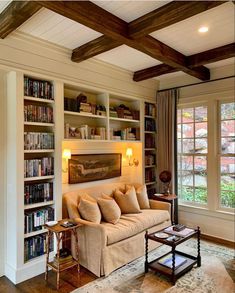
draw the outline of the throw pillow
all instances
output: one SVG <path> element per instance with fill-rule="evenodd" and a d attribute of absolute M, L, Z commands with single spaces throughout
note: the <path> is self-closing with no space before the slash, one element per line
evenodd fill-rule
<path fill-rule="evenodd" d="M 124 194 L 120 190 L 116 189 L 114 193 L 114 198 L 121 210 L 122 214 L 136 213 L 140 213 L 141 212 L 137 199 L 135 190 L 133 186 Z"/>
<path fill-rule="evenodd" d="M 82 198 L 80 201 L 78 208 L 80 214 L 83 219 L 88 221 L 96 223 L 100 223 L 101 219 L 101 215 L 99 207 L 96 201 L 90 201 Z"/>
<path fill-rule="evenodd" d="M 105 221 L 110 223 L 115 224 L 119 221 L 121 215 L 121 211 L 115 200 L 110 197 L 106 196 L 101 196 L 104 198 L 98 198 L 98 200 L 97 201 L 101 211 L 103 217 Z"/>
<path fill-rule="evenodd" d="M 148 198 L 147 189 L 145 184 L 143 185 L 141 185 L 137 184 L 139 185 L 134 185 L 136 192 L 137 199 L 140 207 L 140 209 L 150 209 L 149 199 Z M 128 190 L 133 186 L 127 184 L 126 187 L 127 191 Z"/>

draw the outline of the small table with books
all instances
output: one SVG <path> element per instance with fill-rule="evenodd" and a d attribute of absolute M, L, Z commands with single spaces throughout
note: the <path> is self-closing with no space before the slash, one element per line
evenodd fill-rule
<path fill-rule="evenodd" d="M 145 272 L 147 273 L 149 269 L 159 272 L 165 275 L 170 277 L 173 284 L 175 284 L 176 279 L 177 279 L 184 274 L 190 270 L 196 263 L 198 267 L 201 266 L 200 245 L 200 228 L 193 229 L 186 227 L 182 230 L 177 232 L 173 230 L 174 225 L 156 232 L 148 234 L 148 231 L 146 231 L 145 238 Z M 167 245 L 171 247 L 171 251 L 165 254 L 150 262 L 148 262 L 148 240 L 159 242 L 163 244 Z M 193 256 L 189 254 L 176 250 L 176 246 L 195 236 L 197 236 L 197 256 Z"/>
<path fill-rule="evenodd" d="M 60 279 L 60 273 L 65 270 L 77 266 L 78 275 L 80 272 L 79 262 L 79 258 L 78 239 L 76 229 L 81 226 L 81 224 L 73 223 L 69 222 L 69 219 L 65 219 L 58 221 L 54 226 L 45 225 L 45 227 L 48 231 L 47 230 L 46 243 L 46 264 L 45 281 L 48 277 L 48 268 L 50 268 L 57 273 L 57 290 L 59 289 Z M 66 232 L 68 231 L 73 234 L 76 240 L 76 259 L 73 258 L 69 250 L 65 249 L 60 249 L 61 243 L 66 237 Z M 56 236 L 57 244 L 57 251 L 53 261 L 49 261 L 49 252 L 50 242 L 54 234 Z"/>

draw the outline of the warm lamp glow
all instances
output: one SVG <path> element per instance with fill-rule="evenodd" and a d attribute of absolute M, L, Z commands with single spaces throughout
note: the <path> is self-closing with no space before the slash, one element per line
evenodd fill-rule
<path fill-rule="evenodd" d="M 130 159 L 133 155 L 133 153 L 132 148 L 127 148 L 126 152 L 126 156 Z"/>
<path fill-rule="evenodd" d="M 127 148 L 126 153 L 127 158 L 128 156 L 129 162 L 129 166 L 133 166 L 133 165 L 137 167 L 139 163 L 139 162 L 138 160 L 133 158 L 132 162 L 131 163 L 131 158 L 133 155 L 133 153 L 132 148 Z"/>
<path fill-rule="evenodd" d="M 208 32 L 209 28 L 206 26 L 201 26 L 198 30 L 198 32 L 203 33 L 204 33 Z"/>
<path fill-rule="evenodd" d="M 71 159 L 71 150 L 69 149 L 64 149 L 62 157 L 64 158 L 62 159 L 68 159 L 66 160 Z"/>

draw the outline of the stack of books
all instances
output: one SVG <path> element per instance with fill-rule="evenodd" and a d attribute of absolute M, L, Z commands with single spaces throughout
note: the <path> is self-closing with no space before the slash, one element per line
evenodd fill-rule
<path fill-rule="evenodd" d="M 59 259 L 57 259 L 56 255 L 54 258 L 54 263 L 56 266 L 63 265 L 70 263 L 73 259 L 72 255 L 70 255 L 63 257 L 59 257 Z"/>
<path fill-rule="evenodd" d="M 158 260 L 158 263 L 164 266 L 172 269 L 173 267 L 173 259 L 172 261 L 173 257 L 171 253 L 163 257 Z M 175 254 L 175 269 L 176 269 L 182 265 L 187 262 L 187 259 L 177 254 Z"/>

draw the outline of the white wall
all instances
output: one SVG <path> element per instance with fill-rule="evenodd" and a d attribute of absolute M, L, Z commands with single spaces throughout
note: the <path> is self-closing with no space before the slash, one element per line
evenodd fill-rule
<path fill-rule="evenodd" d="M 0 71 L 0 163 L 1 161 L 0 168 L 0 236 L 0 275 L 1 277 L 4 273 L 5 253 L 4 247 L 5 245 L 4 240 L 5 242 L 5 229 L 4 231 L 5 223 L 5 208 L 6 178 L 6 164 L 5 160 L 6 154 L 6 119 L 5 115 L 6 111 L 5 109 L 6 104 L 5 79 L 5 72 L 1 70 Z"/>

